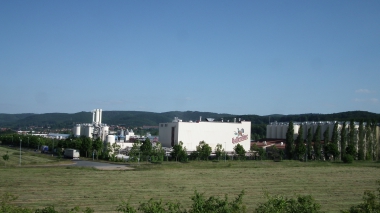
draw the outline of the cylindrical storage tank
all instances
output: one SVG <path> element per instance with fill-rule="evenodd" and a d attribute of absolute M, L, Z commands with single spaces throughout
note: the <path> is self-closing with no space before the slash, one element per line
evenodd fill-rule
<path fill-rule="evenodd" d="M 109 126 L 104 126 L 102 127 L 103 135 L 108 135 L 109 131 Z"/>
<path fill-rule="evenodd" d="M 96 123 L 99 123 L 100 119 L 100 111 L 98 108 L 96 111 Z"/>
<path fill-rule="evenodd" d="M 276 132 L 275 130 L 276 134 L 275 138 L 278 139 L 281 137 L 281 132 L 282 128 L 281 130 L 282 126 L 280 125 L 276 125 Z"/>
<path fill-rule="evenodd" d="M 114 142 L 115 144 L 115 135 L 107 135 L 107 140 L 106 141 L 112 145 Z"/>
<path fill-rule="evenodd" d="M 283 125 L 282 128 L 281 135 L 280 139 L 286 139 L 286 134 L 288 129 L 288 125 Z"/>
<path fill-rule="evenodd" d="M 302 125 L 303 131 L 303 139 L 305 140 L 307 137 L 308 130 L 307 127 L 307 123 L 303 123 Z"/>
<path fill-rule="evenodd" d="M 99 123 L 102 123 L 102 109 L 100 109 L 99 112 L 100 116 L 99 114 Z"/>
<path fill-rule="evenodd" d="M 270 138 L 271 130 L 271 125 L 267 125 L 266 128 L 266 138 Z"/>
<path fill-rule="evenodd" d="M 81 126 L 80 125 L 76 125 L 73 129 L 73 135 L 76 136 L 80 136 L 81 128 Z"/>
<path fill-rule="evenodd" d="M 87 137 L 93 138 L 93 134 L 94 128 L 93 126 L 89 126 L 88 131 L 89 129 L 89 135 L 88 133 L 89 136 Z"/>
<path fill-rule="evenodd" d="M 300 126 L 298 125 L 294 125 L 294 130 L 293 135 L 295 140 L 297 138 Z"/>
<path fill-rule="evenodd" d="M 276 138 L 276 130 L 277 132 L 276 126 L 278 125 L 271 125 L 270 136 L 270 138 Z"/>
<path fill-rule="evenodd" d="M 321 126 L 321 138 L 320 136 L 321 140 L 324 140 L 324 132 L 326 131 L 327 127 L 326 123 L 322 123 L 320 124 Z"/>
<path fill-rule="evenodd" d="M 282 130 L 282 125 L 278 124 L 276 127 L 276 139 L 280 139 L 281 138 Z"/>
<path fill-rule="evenodd" d="M 85 126 L 84 136 L 92 138 L 93 137 L 92 132 L 93 134 L 93 126 L 86 125 L 88 126 Z"/>

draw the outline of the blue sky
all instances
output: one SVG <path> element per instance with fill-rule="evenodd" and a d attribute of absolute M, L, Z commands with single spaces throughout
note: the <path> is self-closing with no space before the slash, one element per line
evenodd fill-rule
<path fill-rule="evenodd" d="M 162 1 L 94 1 L 0 1 L 0 113 L 39 113 L 60 112 L 71 113 L 99 108 L 106 110 L 125 110 L 159 112 L 178 111 L 204 111 L 221 113 L 266 115 L 271 114 L 328 113 L 358 110 L 380 113 L 380 1 L 375 0 L 363 1 L 224 1 L 220 0 Z"/>

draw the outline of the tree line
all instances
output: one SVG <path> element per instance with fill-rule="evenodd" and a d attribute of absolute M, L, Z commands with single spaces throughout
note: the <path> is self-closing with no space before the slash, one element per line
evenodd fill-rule
<path fill-rule="evenodd" d="M 335 122 L 331 136 L 329 126 L 322 134 L 321 129 L 321 125 L 318 124 L 316 131 L 313 134 L 311 127 L 307 129 L 307 133 L 303 133 L 304 127 L 300 125 L 296 139 L 294 139 L 294 125 L 292 121 L 289 124 L 286 135 L 285 146 L 285 154 L 287 159 L 308 160 L 324 160 L 328 159 L 333 160 L 341 160 L 350 164 L 354 160 L 378 160 L 379 156 L 378 149 L 379 151 L 379 145 L 376 136 L 376 130 L 377 124 L 375 120 L 367 121 L 365 124 L 363 120 L 359 121 L 358 127 L 356 127 L 355 121 L 351 120 L 350 122 L 345 122 L 341 125 L 337 122 Z M 323 144 L 322 141 L 321 135 L 323 135 Z M 304 139 L 304 134 L 306 134 L 306 139 Z"/>

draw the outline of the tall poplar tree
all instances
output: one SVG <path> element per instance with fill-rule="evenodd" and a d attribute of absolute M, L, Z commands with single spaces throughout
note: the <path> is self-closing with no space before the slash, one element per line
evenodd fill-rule
<path fill-rule="evenodd" d="M 288 127 L 287 133 L 286 134 L 285 149 L 286 155 L 288 159 L 293 159 L 294 157 L 294 148 L 295 150 L 294 143 L 294 126 L 292 121 L 290 121 Z"/>
<path fill-rule="evenodd" d="M 372 124 L 369 120 L 366 122 L 365 131 L 365 138 L 366 138 L 365 142 L 366 156 L 366 160 L 370 160 L 374 159 L 371 157 L 373 156 L 372 151 L 373 144 L 372 135 Z"/>
<path fill-rule="evenodd" d="M 314 140 L 314 152 L 316 160 L 320 160 L 321 154 L 321 141 L 320 137 L 321 133 L 321 126 L 318 124 L 316 131 L 314 135 L 313 142 Z"/>
<path fill-rule="evenodd" d="M 364 160 L 365 158 L 365 154 L 364 139 L 365 135 L 364 128 L 363 120 L 361 120 L 359 124 L 359 128 L 358 132 L 359 136 L 358 145 L 358 160 Z"/>
<path fill-rule="evenodd" d="M 308 130 L 307 137 L 307 155 L 309 156 L 306 156 L 310 159 L 312 159 L 312 138 L 313 138 L 311 126 Z"/>
<path fill-rule="evenodd" d="M 305 155 L 306 149 L 304 142 L 303 135 L 303 128 L 301 123 L 298 133 L 298 134 L 295 145 L 295 149 L 296 157 L 299 159 L 303 159 L 304 155 Z"/>
<path fill-rule="evenodd" d="M 355 137 L 355 124 L 354 120 L 351 120 L 349 126 L 349 130 L 348 145 L 352 145 L 352 146 L 356 147 L 355 140 L 356 142 Z"/>
<path fill-rule="evenodd" d="M 341 133 L 341 158 L 346 154 L 347 138 L 346 123 L 345 121 L 342 126 Z"/>
<path fill-rule="evenodd" d="M 349 127 L 349 131 L 348 144 L 346 150 L 346 154 L 348 154 L 352 156 L 355 160 L 357 153 L 356 135 L 355 123 L 353 119 L 350 122 Z"/>
<path fill-rule="evenodd" d="M 324 145 L 323 147 L 325 159 L 328 159 L 327 153 L 328 151 L 328 146 L 330 141 L 329 130 L 329 126 L 328 126 L 323 134 L 324 140 Z"/>
<path fill-rule="evenodd" d="M 335 122 L 333 130 L 331 139 L 331 143 L 336 144 L 334 145 L 338 145 L 338 122 Z"/>

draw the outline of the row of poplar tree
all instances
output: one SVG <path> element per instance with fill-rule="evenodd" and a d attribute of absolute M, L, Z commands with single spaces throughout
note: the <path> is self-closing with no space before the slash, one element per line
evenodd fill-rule
<path fill-rule="evenodd" d="M 331 136 L 330 135 L 329 126 L 323 133 L 323 142 L 322 144 L 321 131 L 321 126 L 318 124 L 316 131 L 313 133 L 311 128 L 308 129 L 306 135 L 306 139 L 304 139 L 304 129 L 301 123 L 296 140 L 294 137 L 294 125 L 292 121 L 289 124 L 286 135 L 285 148 L 285 154 L 287 159 L 308 160 L 341 160 L 345 162 L 351 162 L 354 160 L 378 160 L 379 155 L 378 151 L 378 142 L 376 136 L 376 129 L 377 125 L 375 121 L 365 122 L 363 120 L 359 122 L 359 126 L 357 129 L 353 119 L 349 123 L 345 122 L 341 125 L 336 121 Z"/>

